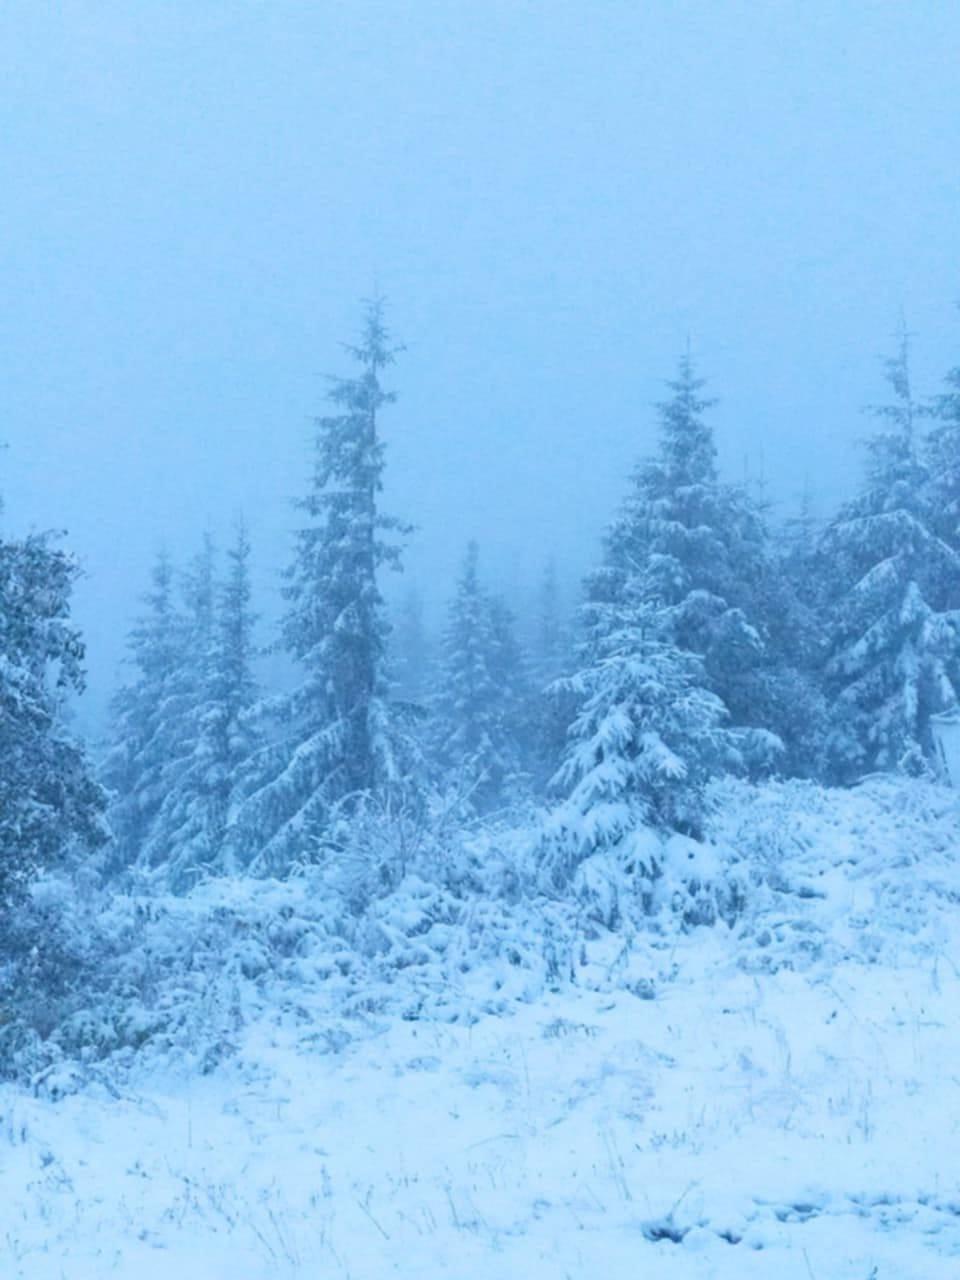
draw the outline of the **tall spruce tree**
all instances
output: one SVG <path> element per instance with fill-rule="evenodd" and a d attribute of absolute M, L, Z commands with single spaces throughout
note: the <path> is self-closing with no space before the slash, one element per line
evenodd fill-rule
<path fill-rule="evenodd" d="M 642 462 L 635 473 L 630 493 L 607 535 L 603 566 L 588 579 L 588 600 L 594 605 L 625 605 L 628 598 L 659 612 L 659 637 L 678 650 L 700 657 L 707 687 L 724 703 L 738 732 L 740 757 L 760 767 L 778 758 L 782 746 L 765 722 L 759 680 L 768 661 L 763 613 L 763 589 L 772 579 L 767 533 L 761 511 L 745 489 L 719 481 L 713 432 L 703 416 L 714 402 L 703 396 L 704 379 L 697 377 L 689 351 L 681 359 L 677 376 L 669 385 L 673 395 L 660 405 L 659 451 Z"/>
<path fill-rule="evenodd" d="M 546 564 L 541 582 L 534 628 L 528 708 L 525 715 L 530 743 L 529 752 L 534 785 L 540 794 L 547 788 L 566 747 L 567 730 L 576 711 L 577 699 L 561 682 L 561 678 L 572 670 L 575 662 L 573 628 L 564 612 L 555 561 L 551 558 Z"/>
<path fill-rule="evenodd" d="M 301 670 L 301 683 L 292 693 L 273 700 L 265 709 L 274 721 L 273 738 L 245 769 L 245 797 L 233 837 L 245 840 L 259 867 L 284 867 L 295 859 L 313 857 L 333 815 L 405 780 L 404 741 L 388 699 L 385 661 L 388 624 L 377 577 L 381 567 L 400 568 L 400 548 L 389 536 L 407 532 L 407 526 L 379 511 L 385 451 L 379 428 L 380 411 L 396 398 L 380 384 L 382 375 L 395 359 L 380 299 L 367 304 L 360 343 L 346 348 L 358 367 L 355 377 L 333 379 L 329 397 L 335 411 L 318 419 L 311 491 L 295 504 L 304 516 L 283 592 L 288 606 L 282 627 L 282 645 Z"/>
<path fill-rule="evenodd" d="M 832 777 L 847 782 L 869 770 L 902 768 L 914 772 L 933 756 L 929 715 L 956 703 L 958 639 L 954 612 L 960 603 L 960 556 L 947 540 L 952 526 L 944 472 L 931 474 L 921 457 L 916 436 L 917 411 L 910 384 L 909 336 L 902 325 L 895 356 L 886 362 L 886 377 L 894 395 L 891 402 L 871 410 L 884 426 L 866 441 L 867 463 L 864 487 L 827 528 L 820 547 L 824 576 L 836 585 L 828 607 L 829 649 L 825 670 L 825 688 L 836 712 L 828 746 Z M 936 437 L 937 450 L 947 442 L 946 431 Z"/>
<path fill-rule="evenodd" d="M 952 548 L 960 551 L 960 364 L 946 374 L 945 389 L 933 398 L 924 408 L 924 415 L 934 421 L 923 444 L 922 454 L 930 497 L 930 513 L 934 531 Z"/>
<path fill-rule="evenodd" d="M 772 533 L 764 575 L 758 579 L 756 596 L 764 626 L 765 648 L 763 660 L 745 675 L 755 699 L 756 718 L 776 732 L 785 746 L 776 768 L 789 776 L 823 777 L 825 744 L 830 716 L 821 685 L 824 652 L 823 617 L 825 583 L 817 553 L 821 525 L 814 515 L 811 492 L 805 485 L 797 512 Z"/>
<path fill-rule="evenodd" d="M 253 610 L 250 571 L 251 547 L 245 523 L 241 520 L 237 524 L 234 542 L 227 552 L 227 571 L 220 589 L 210 685 L 210 700 L 202 726 L 206 769 L 207 804 L 206 823 L 211 844 L 224 859 L 222 869 L 228 872 L 236 869 L 232 849 L 226 839 L 235 798 L 236 780 L 244 763 L 255 755 L 261 744 L 252 713 L 260 694 L 254 669 L 256 614 Z"/>
<path fill-rule="evenodd" d="M 72 738 L 65 725 L 65 701 L 70 694 L 82 692 L 84 645 L 69 616 L 71 591 L 78 572 L 75 562 L 46 536 L 33 535 L 23 540 L 0 539 L 0 920 L 14 905 L 32 877 L 75 847 L 90 850 L 101 846 L 108 836 L 103 819 L 106 800 L 81 745 Z"/>
<path fill-rule="evenodd" d="M 151 572 L 151 590 L 142 598 L 147 610 L 136 620 L 128 639 L 131 677 L 112 698 L 110 745 L 102 768 L 102 778 L 111 794 L 110 823 L 114 838 L 107 865 L 114 873 L 140 863 L 164 801 L 177 787 L 191 739 L 196 690 L 188 619 L 178 605 L 173 567 L 166 551 L 160 552 Z"/>
<path fill-rule="evenodd" d="M 167 791 L 142 846 L 140 864 L 160 869 L 172 890 L 187 890 L 201 875 L 234 870 L 233 851 L 225 845 L 236 773 L 256 749 L 257 739 L 247 717 L 257 692 L 251 668 L 253 616 L 250 609 L 249 540 L 241 523 L 234 546 L 229 550 L 227 578 L 222 584 L 215 581 L 214 548 L 208 535 L 184 580 L 187 665 L 180 685 L 187 691 L 179 758 L 169 761 Z"/>
<path fill-rule="evenodd" d="M 486 812 L 506 800 L 511 783 L 516 784 L 522 771 L 523 754 L 520 739 L 524 687 L 522 655 L 514 634 L 513 618 L 503 602 L 485 590 L 479 579 L 477 543 L 469 543 L 442 640 L 437 696 L 434 711 L 434 733 L 437 757 L 447 773 L 459 775 L 469 787 L 475 808 Z"/>
<path fill-rule="evenodd" d="M 565 796 L 548 823 L 543 855 L 555 876 L 568 874 L 575 863 L 597 848 L 618 846 L 643 825 L 698 835 L 702 828 L 706 780 L 728 767 L 769 766 L 783 751 L 779 737 L 765 728 L 757 712 L 758 673 L 768 661 L 762 614 L 763 592 L 772 579 L 763 514 L 744 489 L 720 483 L 713 434 L 703 415 L 709 407 L 688 351 L 681 361 L 670 399 L 660 405 L 659 451 L 638 466 L 628 497 L 605 537 L 603 563 L 588 579 L 580 671 L 558 682 L 558 690 L 578 700 L 565 759 L 553 782 Z"/>
<path fill-rule="evenodd" d="M 546 685 L 560 677 L 569 662 L 571 641 L 568 624 L 563 612 L 555 559 L 551 557 L 544 568 L 539 590 L 534 652 L 532 665 L 537 682 Z"/>
<path fill-rule="evenodd" d="M 141 868 L 159 870 L 172 888 L 186 888 L 198 876 L 200 867 L 210 862 L 213 852 L 207 845 L 203 812 L 205 808 L 204 761 L 204 719 L 209 702 L 214 650 L 215 610 L 215 550 L 211 535 L 204 534 L 200 548 L 180 580 L 182 607 L 178 617 L 179 644 L 175 714 L 164 728 L 169 755 L 164 764 L 164 794 L 140 846 L 138 861 Z"/>
<path fill-rule="evenodd" d="M 404 596 L 394 632 L 395 648 L 393 664 L 393 675 L 400 697 L 410 703 L 420 705 L 426 695 L 430 663 L 430 646 L 424 622 L 423 600 L 416 588 L 411 587 Z"/>

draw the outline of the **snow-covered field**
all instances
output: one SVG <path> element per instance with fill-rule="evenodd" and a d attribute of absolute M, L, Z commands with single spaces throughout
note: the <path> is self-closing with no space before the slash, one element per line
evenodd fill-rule
<path fill-rule="evenodd" d="M 288 1277 L 578 1280 L 582 1277 L 747 1280 L 942 1280 L 960 1273 L 960 933 L 953 917 L 960 907 L 952 865 L 956 820 L 952 797 L 933 791 L 908 814 L 898 796 L 881 788 L 875 794 L 807 806 L 776 834 L 794 849 L 743 928 L 696 928 L 631 948 L 640 969 L 654 956 L 665 981 L 548 982 L 534 999 L 512 1000 L 507 1012 L 436 1015 L 411 1021 L 396 1002 L 327 1006 L 322 983 L 296 1001 L 267 1005 L 238 1032 L 233 1056 L 208 1076 L 157 1059 L 118 1082 L 105 1076 L 56 1102 L 11 1084 L 0 1091 L 0 1274 L 8 1280 L 92 1280 L 113 1275 L 141 1280 L 284 1280 Z M 749 817 L 755 832 L 789 806 L 773 792 Z M 613 935 L 598 936 L 590 945 L 612 955 Z M 734 837 L 743 815 L 726 818 L 724 836 Z M 486 969 L 463 976 L 475 992 Z"/>

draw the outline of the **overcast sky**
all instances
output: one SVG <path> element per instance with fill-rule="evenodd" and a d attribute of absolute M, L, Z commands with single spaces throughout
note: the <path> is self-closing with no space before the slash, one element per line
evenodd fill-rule
<path fill-rule="evenodd" d="M 549 553 L 573 581 L 589 564 L 633 462 L 655 444 L 654 402 L 688 339 L 719 403 L 712 417 L 729 474 L 764 470 L 774 496 L 792 503 L 807 473 L 825 508 L 854 485 L 862 403 L 882 397 L 880 370 L 901 305 L 916 336 L 915 381 L 929 393 L 960 356 L 960 6 L 940 0 L 761 0 L 380 0 L 165 0 L 5 0 L 0 10 L 0 272 L 0 425 L 6 529 L 64 526 L 87 571 L 76 604 L 88 641 L 94 705 L 113 679 L 127 627 L 158 545 L 188 556 L 207 526 L 223 537 L 238 510 L 249 520 L 261 581 L 271 584 L 290 551 L 291 498 L 305 487 L 311 416 L 323 410 L 324 375 L 345 369 L 339 344 L 357 330 L 360 298 L 382 289 L 406 351 L 393 372 L 399 400 L 386 416 L 390 508 L 420 526 L 408 552 L 409 580 L 442 599 L 467 537 L 478 537 L 488 570 L 517 591 L 535 582 Z"/>

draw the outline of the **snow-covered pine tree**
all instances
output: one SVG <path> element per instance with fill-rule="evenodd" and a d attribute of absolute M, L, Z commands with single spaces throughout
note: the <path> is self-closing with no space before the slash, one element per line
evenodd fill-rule
<path fill-rule="evenodd" d="M 178 657 L 176 719 L 167 724 L 168 757 L 164 765 L 164 794 L 142 842 L 138 856 L 139 866 L 160 871 L 171 888 L 184 889 L 195 880 L 200 866 L 210 861 L 211 853 L 203 837 L 205 798 L 202 763 L 204 758 L 203 721 L 209 704 L 214 642 L 215 578 L 215 552 L 212 537 L 206 532 L 200 549 L 181 578 L 181 591 L 184 608 L 178 616 L 179 648 Z"/>
<path fill-rule="evenodd" d="M 400 698 L 412 704 L 420 705 L 426 695 L 430 662 L 430 647 L 424 622 L 423 600 L 415 587 L 411 587 L 404 596 L 393 633 L 394 641 L 393 676 Z"/>
<path fill-rule="evenodd" d="M 557 683 L 560 692 L 577 698 L 579 709 L 570 729 L 567 755 L 552 784 L 567 794 L 547 824 L 543 855 L 554 878 L 564 878 L 579 861 L 598 848 L 618 846 L 646 826 L 698 835 L 702 825 L 705 784 L 710 775 L 732 766 L 769 764 L 783 749 L 778 737 L 755 720 L 755 673 L 767 661 L 760 606 L 770 575 L 766 531 L 760 510 L 743 489 L 719 482 L 713 433 L 702 417 L 709 405 L 688 353 L 682 358 L 671 398 L 660 406 L 661 431 L 659 452 L 639 465 L 627 500 L 605 537 L 603 564 L 588 578 L 580 672 Z M 728 698 L 737 711 L 734 727 L 728 728 Z"/>
<path fill-rule="evenodd" d="M 960 551 L 960 364 L 946 374 L 945 389 L 924 407 L 924 416 L 933 419 L 934 425 L 928 433 L 921 450 L 929 487 L 931 520 L 934 531 L 952 548 Z"/>
<path fill-rule="evenodd" d="M 796 568 L 798 575 L 813 562 L 823 525 L 817 514 L 816 496 L 808 475 L 799 494 L 794 512 L 784 520 L 779 532 L 778 557 L 782 564 Z"/>
<path fill-rule="evenodd" d="M 169 886 L 176 891 L 188 889 L 200 875 L 232 870 L 232 860 L 224 845 L 235 775 L 243 762 L 253 754 L 258 739 L 245 717 L 257 695 L 251 667 L 253 617 L 250 606 L 249 543 L 244 525 L 239 524 L 235 545 L 228 552 L 228 572 L 224 584 L 216 584 L 213 541 L 207 535 L 184 580 L 189 661 L 182 684 L 190 691 L 179 759 L 170 760 L 168 789 L 142 848 L 141 863 L 161 870 Z"/>
<path fill-rule="evenodd" d="M 501 594 L 491 593 L 488 598 L 493 646 L 490 656 L 490 670 L 501 691 L 501 719 L 504 747 L 504 762 L 509 763 L 511 754 L 516 762 L 504 775 L 504 799 L 510 794 L 517 798 L 529 788 L 529 772 L 536 746 L 534 728 L 529 719 L 531 697 L 530 668 L 528 656 L 518 637 L 515 615 Z"/>
<path fill-rule="evenodd" d="M 260 694 L 254 669 L 256 614 L 253 610 L 250 571 L 251 547 L 245 523 L 241 519 L 237 524 L 234 543 L 227 551 L 227 571 L 220 590 L 211 670 L 208 708 L 202 725 L 207 803 L 206 826 L 210 846 L 219 854 L 224 853 L 226 832 L 230 821 L 236 781 L 244 762 L 252 758 L 262 745 L 252 713 Z M 222 870 L 229 873 L 236 869 L 227 847 Z"/>
<path fill-rule="evenodd" d="M 189 622 L 176 603 L 173 567 L 165 550 L 160 552 L 151 572 L 151 590 L 142 598 L 147 610 L 138 618 L 127 640 L 134 676 L 116 692 L 111 703 L 112 724 L 108 751 L 102 769 L 102 778 L 111 794 L 110 823 L 114 838 L 107 865 L 112 874 L 139 863 L 165 799 L 178 782 L 184 758 L 188 755 L 192 732 L 195 685 L 191 665 Z"/>
<path fill-rule="evenodd" d="M 32 876 L 75 847 L 91 850 L 103 844 L 108 834 L 103 819 L 107 799 L 80 744 L 68 733 L 63 719 L 67 696 L 82 691 L 84 646 L 79 633 L 69 624 L 70 596 L 78 571 L 73 558 L 54 546 L 48 536 L 33 535 L 22 540 L 0 539 L 0 918 L 17 900 Z"/>
<path fill-rule="evenodd" d="M 703 415 L 714 402 L 703 397 L 704 380 L 697 376 L 689 351 L 681 358 L 677 377 L 668 384 L 673 395 L 660 405 L 660 449 L 637 468 L 628 497 L 606 537 L 604 565 L 588 579 L 588 599 L 593 605 L 624 604 L 628 596 L 660 612 L 660 637 L 679 651 L 700 655 L 707 685 L 727 707 L 739 738 L 739 755 L 757 767 L 768 764 L 779 755 L 781 744 L 758 715 L 754 676 L 766 662 L 761 590 L 771 576 L 767 534 L 761 510 L 743 487 L 720 483 L 713 432 Z"/>
<path fill-rule="evenodd" d="M 477 543 L 469 542 L 456 590 L 449 607 L 447 625 L 442 638 L 434 721 L 435 754 L 444 770 L 467 784 L 473 804 L 480 812 L 492 810 L 505 799 L 511 783 L 517 783 L 522 766 L 519 719 L 524 696 L 522 656 L 514 634 L 512 616 L 502 601 L 486 592 L 479 580 Z"/>
<path fill-rule="evenodd" d="M 551 683 L 562 675 L 570 660 L 572 643 L 568 621 L 563 612 L 555 559 L 551 556 L 544 569 L 539 591 L 534 652 L 532 666 L 536 680 L 543 685 Z"/>
<path fill-rule="evenodd" d="M 289 607 L 282 625 L 282 645 L 299 667 L 303 680 L 292 692 L 272 700 L 262 708 L 275 727 L 271 740 L 244 769 L 244 798 L 229 837 L 238 859 L 252 860 L 258 868 L 283 869 L 295 861 L 313 857 L 329 828 L 330 818 L 406 782 L 405 739 L 388 699 L 385 662 L 388 625 L 377 576 L 381 567 L 400 568 L 400 548 L 386 535 L 407 533 L 407 526 L 379 511 L 385 451 L 379 429 L 380 410 L 396 398 L 379 380 L 397 354 L 385 325 L 383 304 L 379 299 L 367 304 L 361 340 L 347 349 L 359 368 L 355 377 L 334 379 L 329 396 L 335 411 L 318 419 L 311 491 L 296 504 L 305 517 L 283 591 Z"/>
<path fill-rule="evenodd" d="M 829 603 L 829 647 L 824 684 L 834 712 L 828 748 L 832 777 L 847 782 L 870 770 L 902 768 L 914 772 L 933 756 L 929 715 L 956 703 L 958 636 L 954 611 L 960 604 L 960 555 L 935 531 L 943 513 L 933 503 L 948 501 L 936 478 L 932 483 L 919 454 L 915 428 L 917 413 L 910 385 L 909 336 L 902 325 L 896 355 L 886 362 L 886 377 L 893 391 L 893 402 L 871 410 L 885 425 L 867 441 L 866 481 L 861 493 L 844 507 L 824 533 L 820 551 L 825 576 L 836 585 Z"/>
<path fill-rule="evenodd" d="M 829 721 L 827 705 L 820 686 L 823 661 L 823 595 L 822 566 L 817 559 L 816 551 L 821 526 L 814 515 L 810 490 L 805 486 L 797 512 L 772 534 L 763 576 L 757 579 L 756 606 L 763 621 L 765 644 L 763 660 L 743 675 L 754 702 L 756 720 L 775 730 L 785 747 L 777 762 L 777 770 L 789 776 L 822 777 L 824 765 L 823 756 Z"/>
<path fill-rule="evenodd" d="M 555 772 L 565 749 L 567 730 L 576 711 L 576 699 L 557 682 L 573 669 L 575 660 L 572 627 L 563 610 L 555 560 L 551 558 L 546 565 L 540 587 L 532 651 L 529 708 L 525 718 L 529 727 L 531 768 L 537 792 L 543 792 Z"/>
<path fill-rule="evenodd" d="M 729 754 L 730 744 L 724 722 L 728 716 L 720 699 L 706 688 L 702 658 L 675 645 L 668 615 L 627 585 L 619 602 L 587 604 L 584 609 L 587 637 L 583 648 L 585 666 L 558 684 L 576 698 L 580 709 L 570 729 L 566 756 L 553 782 L 565 797 L 547 821 L 543 846 L 544 863 L 553 882 L 561 885 L 584 858 L 604 848 L 626 847 L 632 836 L 650 828 L 700 835 L 706 782 Z"/>

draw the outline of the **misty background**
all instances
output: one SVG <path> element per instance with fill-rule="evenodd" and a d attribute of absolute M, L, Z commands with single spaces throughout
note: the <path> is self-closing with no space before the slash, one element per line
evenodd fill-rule
<path fill-rule="evenodd" d="M 943 4 L 510 2 L 58 4 L 55 8 L 17 0 L 0 10 L 0 225 L 3 301 L 0 323 L 0 479 L 7 529 L 64 527 L 84 567 L 74 614 L 87 639 L 91 691 L 82 720 L 94 725 L 114 683 L 128 627 L 159 545 L 184 560 L 209 528 L 222 544 L 241 510 L 250 527 L 266 639 L 296 517 L 288 501 L 306 489 L 312 416 L 324 411 L 325 375 L 346 369 L 341 344 L 357 332 L 360 298 L 382 290 L 394 333 L 408 347 L 387 381 L 400 398 L 382 417 L 388 455 L 384 508 L 418 525 L 406 553 L 406 577 L 438 612 L 469 537 L 479 538 L 486 574 L 514 598 L 534 589 L 551 554 L 571 602 L 635 460 L 655 443 L 657 401 L 688 339 L 718 404 L 711 414 L 727 474 L 763 476 L 779 511 L 794 508 L 807 476 L 823 514 L 855 484 L 864 404 L 885 399 L 881 367 L 902 307 L 913 332 L 916 392 L 933 393 L 957 355 L 960 8 Z"/>

